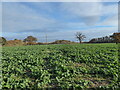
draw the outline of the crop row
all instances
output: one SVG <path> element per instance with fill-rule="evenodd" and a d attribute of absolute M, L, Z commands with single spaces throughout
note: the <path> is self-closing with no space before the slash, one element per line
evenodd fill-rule
<path fill-rule="evenodd" d="M 73 45 L 51 45 L 31 46 L 11 47 L 3 47 L 2 56 L 2 77 L 3 75 L 2 87 L 6 89 L 11 88 L 25 88 L 23 89 L 32 88 L 36 89 L 41 88 L 115 88 L 119 87 L 119 74 L 118 51 L 118 47 L 114 44 L 84 44 L 78 45 L 80 44 L 75 44 Z"/>

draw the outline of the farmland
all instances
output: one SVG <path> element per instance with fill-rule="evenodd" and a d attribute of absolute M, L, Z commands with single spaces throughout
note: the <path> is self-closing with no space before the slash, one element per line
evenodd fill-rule
<path fill-rule="evenodd" d="M 17 88 L 22 88 L 26 89 L 31 88 L 31 89 L 46 88 L 111 88 L 113 89 L 119 87 L 119 74 L 118 51 L 118 47 L 117 45 L 113 43 L 114 44 L 78 44 L 64 45 L 66 44 L 60 45 L 40 45 L 13 47 L 3 47 L 2 52 L 2 75 L 3 79 L 2 82 L 2 86 L 4 89 Z"/>

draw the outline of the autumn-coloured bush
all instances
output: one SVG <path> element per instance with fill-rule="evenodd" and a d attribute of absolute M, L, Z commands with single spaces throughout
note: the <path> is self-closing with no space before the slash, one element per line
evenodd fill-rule
<path fill-rule="evenodd" d="M 37 45 L 43 45 L 45 43 L 38 42 Z"/>
<path fill-rule="evenodd" d="M 55 40 L 57 41 L 50 43 L 53 44 L 71 44 L 76 42 L 72 42 L 68 40 Z"/>
<path fill-rule="evenodd" d="M 120 33 L 115 33 L 110 37 L 113 37 L 115 42 L 118 43 L 120 43 Z"/>
<path fill-rule="evenodd" d="M 37 43 L 35 42 L 29 42 L 25 43 L 25 45 L 37 45 Z"/>
<path fill-rule="evenodd" d="M 25 44 L 22 40 L 11 40 L 7 41 L 5 46 L 21 46 Z"/>

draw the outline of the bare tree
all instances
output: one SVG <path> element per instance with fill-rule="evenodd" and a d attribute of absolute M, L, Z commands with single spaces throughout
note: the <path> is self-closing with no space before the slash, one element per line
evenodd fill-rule
<path fill-rule="evenodd" d="M 84 36 L 81 32 L 77 32 L 75 35 L 77 39 L 78 39 L 80 43 L 82 43 L 82 39 L 83 40 L 86 38 L 85 35 Z"/>

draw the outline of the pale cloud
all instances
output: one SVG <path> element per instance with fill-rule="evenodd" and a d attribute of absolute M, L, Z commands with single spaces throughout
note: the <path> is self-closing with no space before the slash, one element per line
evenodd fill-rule
<path fill-rule="evenodd" d="M 70 16 L 75 18 L 78 17 L 78 19 L 81 18 L 85 20 L 83 22 L 87 24 L 88 25 L 92 25 L 96 23 L 100 18 L 101 11 L 102 7 L 102 4 L 100 2 L 88 3 L 83 2 L 79 3 L 62 3 L 61 8 L 62 6 L 62 10 L 68 13 L 70 14 L 68 15 L 72 15 Z"/>
<path fill-rule="evenodd" d="M 3 28 L 4 32 L 15 32 L 17 29 L 17 31 L 24 30 L 38 29 L 42 29 L 45 28 L 45 27 L 50 25 L 51 27 L 51 24 L 55 23 L 55 21 L 53 19 L 42 16 L 38 14 L 33 10 L 32 9 L 20 4 L 14 3 L 4 3 L 3 6 Z"/>
<path fill-rule="evenodd" d="M 112 16 L 108 18 L 104 21 L 96 25 L 99 25 L 106 26 L 104 25 L 109 26 L 118 27 L 118 15 L 113 15 L 115 16 Z"/>
<path fill-rule="evenodd" d="M 53 13 L 53 6 L 51 5 L 48 4 L 50 3 L 41 2 L 43 3 L 29 3 L 36 8 L 46 11 L 51 13 L 52 11 Z M 35 8 L 30 8 L 33 9 Z"/>
<path fill-rule="evenodd" d="M 62 3 L 61 7 L 64 7 L 62 9 L 68 12 L 69 14 L 69 12 L 74 15 L 77 16 L 87 17 L 92 16 L 98 16 L 101 12 L 102 6 L 99 2 L 89 3 L 84 2 L 78 3 L 74 2 L 76 3 L 72 2 L 74 3 Z"/>
<path fill-rule="evenodd" d="M 91 39 L 96 37 L 100 37 L 108 35 L 110 35 L 118 30 L 118 24 L 117 26 L 118 19 L 117 8 L 118 8 L 116 4 L 112 5 L 104 5 L 100 2 L 88 3 L 70 3 L 62 2 L 60 7 L 57 9 L 60 9 L 63 15 L 64 16 L 62 21 L 57 20 L 58 16 L 57 18 L 51 17 L 47 17 L 50 15 L 42 15 L 41 12 L 38 12 L 34 9 L 22 4 L 16 3 L 8 3 L 10 4 L 4 3 L 3 6 L 3 27 L 4 36 L 11 39 L 13 38 L 24 39 L 26 36 L 31 35 L 35 36 L 36 37 L 41 41 L 44 42 L 45 40 L 45 34 L 47 33 L 50 42 L 51 41 L 62 39 L 72 40 L 72 41 L 76 40 L 75 37 L 75 32 L 77 32 L 79 31 L 86 35 L 87 39 L 86 38 L 87 41 Z M 38 9 L 41 8 L 44 10 L 49 12 L 48 14 L 52 12 L 53 13 L 57 13 L 59 12 L 55 12 L 52 8 L 56 8 L 55 7 L 47 6 L 37 3 L 33 3 Z M 102 21 L 100 21 L 102 16 L 106 16 L 107 18 Z M 70 21 L 70 19 L 79 19 L 77 20 L 79 21 L 75 22 Z M 110 27 L 96 27 L 98 26 L 112 26 Z M 68 21 L 66 21 L 66 17 L 68 20 Z"/>
<path fill-rule="evenodd" d="M 101 15 L 105 15 L 118 14 L 118 4 L 116 3 L 117 4 L 109 5 L 103 5 L 101 11 Z"/>
<path fill-rule="evenodd" d="M 102 20 L 104 21 L 97 24 L 98 25 L 103 25 L 104 26 L 105 25 L 110 26 L 114 26 L 116 28 L 117 27 L 118 29 L 118 5 L 116 4 L 112 4 L 114 5 L 109 5 L 105 6 L 105 4 L 102 8 L 102 11 L 101 16 L 106 16 L 108 17 L 104 20 Z"/>
<path fill-rule="evenodd" d="M 83 2 L 81 3 L 62 3 L 61 8 L 62 6 L 62 10 L 68 13 L 68 16 L 65 17 L 70 17 L 71 15 L 71 18 L 78 18 L 81 22 L 81 18 L 85 24 L 90 25 L 96 25 L 94 24 L 98 23 L 102 16 L 108 16 L 108 17 L 112 15 L 112 16 L 115 15 L 114 17 L 117 17 L 118 13 L 118 6 L 117 4 L 109 5 L 103 5 L 102 2 L 98 2 L 90 3 Z M 113 21 L 108 21 L 109 19 L 108 19 L 107 18 L 106 22 L 111 22 L 112 25 L 112 22 L 116 22 L 118 21 L 114 21 L 117 20 L 117 19 L 114 20 L 113 19 L 110 19 L 111 20 L 113 20 Z"/>

